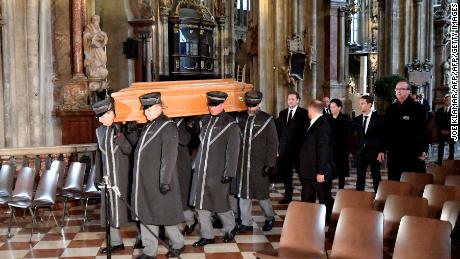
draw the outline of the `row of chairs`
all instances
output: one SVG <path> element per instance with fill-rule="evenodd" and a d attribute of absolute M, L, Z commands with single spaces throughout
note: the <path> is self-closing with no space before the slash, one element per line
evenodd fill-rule
<path fill-rule="evenodd" d="M 50 169 L 43 172 L 41 176 L 34 194 L 34 186 L 36 173 L 35 170 L 29 167 L 22 167 L 17 176 L 16 182 L 13 188 L 15 169 L 7 164 L 2 165 L 0 173 L 0 205 L 8 205 L 10 211 L 10 215 L 8 227 L 8 237 L 11 237 L 11 227 L 13 218 L 18 225 L 15 215 L 15 209 L 19 208 L 29 210 L 32 217 L 32 226 L 30 238 L 31 241 L 36 222 L 36 217 L 39 209 L 44 207 L 48 209 L 58 228 L 59 226 L 55 217 L 52 209 L 56 201 L 56 196 L 64 198 L 64 209 L 62 214 L 61 227 L 63 227 L 66 214 L 66 203 L 68 199 L 77 199 L 81 201 L 86 200 L 84 204 L 85 212 L 83 226 L 84 228 L 87 218 L 87 208 L 88 200 L 93 197 L 99 197 L 99 191 L 95 188 L 94 183 L 95 172 L 93 166 L 88 177 L 85 188 L 83 188 L 83 184 L 85 172 L 85 164 L 78 162 L 71 162 L 66 178 L 65 179 L 64 162 L 56 160 L 51 164 Z"/>
<path fill-rule="evenodd" d="M 325 206 L 321 204 L 306 203 L 293 201 L 289 204 L 281 235 L 279 249 L 275 251 L 263 251 L 255 253 L 256 258 L 323 258 L 326 252 L 325 245 L 325 226 L 324 221 L 326 210 Z M 364 258 L 368 259 L 377 258 L 383 258 L 384 222 L 384 212 L 354 208 L 344 208 L 339 218 L 332 248 L 330 258 Z M 451 258 L 450 241 L 451 227 L 449 222 L 433 219 L 404 215 L 401 220 L 401 224 L 397 233 L 396 242 L 393 258 L 411 258 L 428 259 Z"/>

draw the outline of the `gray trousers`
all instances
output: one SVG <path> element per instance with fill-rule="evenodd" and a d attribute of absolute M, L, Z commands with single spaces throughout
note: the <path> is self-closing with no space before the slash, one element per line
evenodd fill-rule
<path fill-rule="evenodd" d="M 123 241 L 121 237 L 120 230 L 120 229 L 112 227 L 110 227 L 110 232 L 111 246 L 115 246 L 123 244 Z"/>
<path fill-rule="evenodd" d="M 246 226 L 253 226 L 252 211 L 252 201 L 253 200 L 249 199 L 240 198 L 239 203 L 241 212 L 241 216 L 242 224 Z M 258 201 L 261 208 L 264 213 L 266 221 L 267 220 L 274 219 L 275 216 L 271 201 L 270 199 L 266 199 L 264 200 L 260 200 Z"/>
<path fill-rule="evenodd" d="M 184 210 L 183 213 L 185 221 L 185 223 L 189 226 L 193 225 L 195 222 L 195 217 L 194 212 L 190 209 L 186 209 L 188 210 Z"/>
<path fill-rule="evenodd" d="M 142 223 L 141 226 L 141 235 L 143 246 L 144 244 L 143 254 L 155 257 L 157 253 L 158 247 L 158 241 L 147 229 Z M 179 229 L 177 225 L 171 226 L 165 226 L 165 230 L 166 234 L 169 238 L 170 242 L 170 246 L 174 249 L 181 249 L 184 245 L 184 238 Z M 157 225 L 147 225 L 149 229 L 153 231 L 158 237 L 159 228 Z"/>
<path fill-rule="evenodd" d="M 199 218 L 200 227 L 201 233 L 201 237 L 204 238 L 208 239 L 212 239 L 214 238 L 213 229 L 211 218 L 212 216 L 212 212 L 207 210 L 197 210 Z M 225 233 L 229 232 L 235 228 L 235 219 L 233 215 L 233 211 L 229 209 L 229 211 L 221 213 L 217 213 L 218 217 L 222 221 L 223 227 L 222 231 Z"/>

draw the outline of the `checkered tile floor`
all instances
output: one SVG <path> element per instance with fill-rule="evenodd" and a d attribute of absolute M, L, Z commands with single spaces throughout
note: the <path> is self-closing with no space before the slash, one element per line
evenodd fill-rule
<path fill-rule="evenodd" d="M 105 229 L 99 226 L 99 204 L 90 205 L 90 221 L 84 231 L 81 229 L 83 210 L 76 202 L 70 209 L 70 215 L 66 222 L 64 239 L 60 234 L 60 229 L 55 226 L 52 219 L 47 223 L 47 212 L 43 214 L 44 221 L 39 229 L 33 236 L 32 243 L 29 243 L 30 223 L 30 218 L 27 211 L 25 218 L 19 209 L 16 214 L 20 227 L 16 226 L 11 230 L 14 235 L 10 240 L 6 237 L 8 218 L 7 209 L 3 207 L 0 214 L 0 258 L 105 258 L 99 251 L 101 247 L 105 247 Z M 263 232 L 261 228 L 264 222 L 263 214 L 258 205 L 253 206 L 253 215 L 255 223 L 253 232 L 237 234 L 234 242 L 228 243 L 223 243 L 221 238 L 222 234 L 216 228 L 216 243 L 198 248 L 192 247 L 192 243 L 200 238 L 197 230 L 190 235 L 185 237 L 186 249 L 180 257 L 186 259 L 204 258 L 209 259 L 254 258 L 253 253 L 255 251 L 278 248 L 284 217 L 286 213 L 287 205 L 277 204 L 282 199 L 284 190 L 282 184 L 274 184 L 271 189 L 271 196 L 276 216 L 275 228 L 268 232 Z M 135 225 L 121 230 L 126 250 L 114 253 L 113 258 L 134 258 L 143 252 L 132 248 L 137 234 Z M 356 174 L 352 171 L 349 178 L 347 178 L 345 188 L 354 189 L 356 181 Z M 300 182 L 295 178 L 294 200 L 300 200 Z M 371 179 L 369 173 L 366 180 L 366 191 L 373 192 Z M 58 204 L 55 209 L 55 215 L 60 221 L 62 205 Z M 160 246 L 158 258 L 166 258 L 166 249 Z M 333 185 L 333 196 L 337 191 L 337 179 Z M 330 250 L 331 245 L 329 241 L 326 245 Z M 383 172 L 383 179 L 387 174 Z"/>

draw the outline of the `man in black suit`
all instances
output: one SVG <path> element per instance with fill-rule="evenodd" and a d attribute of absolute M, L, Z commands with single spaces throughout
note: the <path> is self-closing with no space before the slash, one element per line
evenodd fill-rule
<path fill-rule="evenodd" d="M 444 105 L 436 111 L 436 115 L 435 120 L 437 128 L 438 134 L 438 159 L 436 163 L 441 166 L 444 154 L 444 150 L 445 142 L 447 142 L 449 146 L 449 155 L 448 159 L 450 160 L 454 158 L 454 153 L 455 149 L 454 144 L 455 144 L 454 140 L 450 137 L 451 119 L 451 115 L 452 113 L 450 107 L 451 103 L 449 93 L 444 98 Z"/>
<path fill-rule="evenodd" d="M 388 180 L 400 181 L 401 172 L 426 172 L 425 160 L 428 149 L 428 145 L 426 133 L 426 121 L 425 112 L 420 104 L 409 97 L 411 89 L 407 81 L 398 81 L 395 87 L 397 101 L 391 104 L 386 111 L 384 121 L 385 125 L 384 138 L 384 150 L 388 151 Z"/>
<path fill-rule="evenodd" d="M 294 91 L 288 93 L 288 108 L 281 111 L 277 121 L 277 128 L 279 143 L 279 163 L 281 172 L 284 177 L 284 182 L 285 190 L 284 199 L 278 203 L 286 204 L 292 201 L 292 194 L 293 192 L 292 179 L 293 174 L 291 170 L 295 169 L 298 174 L 299 170 L 299 153 L 302 141 L 304 137 L 309 124 L 307 111 L 299 106 L 300 98 L 299 94 Z"/>
<path fill-rule="evenodd" d="M 331 114 L 330 107 L 330 98 L 328 96 L 324 96 L 326 97 L 323 97 L 322 101 L 323 109 L 322 113 L 325 114 Z"/>
<path fill-rule="evenodd" d="M 383 117 L 376 112 L 371 111 L 374 99 L 371 96 L 365 95 L 359 99 L 359 106 L 362 114 L 356 117 L 353 122 L 354 129 L 357 137 L 357 177 L 356 190 L 364 191 L 366 174 L 368 166 L 370 166 L 373 183 L 374 191 L 377 192 L 378 185 L 381 180 L 380 168 L 380 164 L 383 160 L 384 153 L 380 153 L 382 149 L 383 129 Z"/>
<path fill-rule="evenodd" d="M 322 103 L 318 100 L 313 100 L 308 107 L 308 115 L 311 121 L 301 148 L 300 155 L 300 176 L 302 184 L 302 189 L 301 200 L 305 202 L 310 202 L 315 203 L 317 196 L 320 203 L 326 205 L 326 221 L 329 222 L 333 204 L 333 199 L 331 193 L 333 173 L 335 166 L 333 160 L 333 142 L 332 129 L 329 120 L 322 114 L 323 108 Z"/>

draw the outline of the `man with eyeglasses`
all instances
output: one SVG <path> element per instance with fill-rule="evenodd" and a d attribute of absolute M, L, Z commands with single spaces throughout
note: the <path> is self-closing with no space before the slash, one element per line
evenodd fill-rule
<path fill-rule="evenodd" d="M 395 89 L 397 100 L 387 108 L 384 121 L 385 121 L 384 151 L 388 151 L 388 179 L 391 180 L 399 181 L 402 172 L 426 172 L 425 162 L 428 146 L 426 132 L 426 123 L 425 112 L 422 106 L 409 97 L 411 90 L 407 80 L 397 82 Z M 378 154 L 378 161 L 384 160 L 384 152 Z"/>

